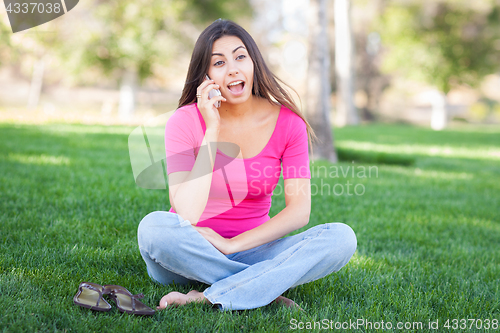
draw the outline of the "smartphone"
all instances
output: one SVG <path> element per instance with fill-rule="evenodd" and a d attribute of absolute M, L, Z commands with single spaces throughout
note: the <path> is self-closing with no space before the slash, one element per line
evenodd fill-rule
<path fill-rule="evenodd" d="M 209 99 L 213 98 L 215 96 L 221 96 L 221 94 L 220 90 L 216 89 L 212 89 L 209 93 Z M 214 104 L 216 108 L 219 108 L 221 104 L 221 101 L 218 101 Z M 209 77 L 206 73 L 206 79 L 209 80 L 211 79 Z"/>

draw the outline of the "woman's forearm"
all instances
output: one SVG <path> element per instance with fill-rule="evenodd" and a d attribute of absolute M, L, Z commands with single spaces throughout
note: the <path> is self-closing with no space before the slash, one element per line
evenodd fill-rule
<path fill-rule="evenodd" d="M 218 130 L 212 129 L 207 129 L 200 148 L 194 165 L 190 173 L 184 182 L 180 184 L 173 198 L 176 212 L 185 220 L 189 220 L 192 224 L 196 224 L 199 220 L 207 204 L 212 180 L 213 169 L 217 150 L 217 146 Z"/>
<path fill-rule="evenodd" d="M 243 251 L 262 245 L 282 237 L 304 226 L 309 222 L 310 210 L 310 206 L 302 205 L 304 206 L 287 206 L 279 213 L 263 224 L 257 227 L 240 234 L 230 239 L 231 249 L 226 254 Z"/>

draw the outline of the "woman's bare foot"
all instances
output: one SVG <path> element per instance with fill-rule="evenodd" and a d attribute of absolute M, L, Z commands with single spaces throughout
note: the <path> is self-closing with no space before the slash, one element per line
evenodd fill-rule
<path fill-rule="evenodd" d="M 168 293 L 167 295 L 163 296 L 157 308 L 158 310 L 163 309 L 169 306 L 175 306 L 184 305 L 190 302 L 203 302 L 208 304 L 212 304 L 204 297 L 203 293 L 196 290 L 192 290 L 186 294 L 181 293 L 176 291 Z"/>
<path fill-rule="evenodd" d="M 280 296 L 273 301 L 274 302 L 278 304 L 282 304 L 287 307 L 294 308 L 296 308 L 302 311 L 304 310 L 296 303 L 292 300 L 283 296 Z"/>

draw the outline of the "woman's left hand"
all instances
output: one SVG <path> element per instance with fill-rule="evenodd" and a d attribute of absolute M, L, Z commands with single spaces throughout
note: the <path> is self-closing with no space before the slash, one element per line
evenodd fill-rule
<path fill-rule="evenodd" d="M 197 231 L 207 240 L 222 253 L 226 255 L 237 252 L 233 250 L 233 244 L 231 240 L 223 237 L 216 232 L 212 229 L 208 227 L 202 227 L 192 226 Z"/>

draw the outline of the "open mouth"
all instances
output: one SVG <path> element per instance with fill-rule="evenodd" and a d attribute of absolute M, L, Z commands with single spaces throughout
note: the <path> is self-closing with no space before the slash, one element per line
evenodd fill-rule
<path fill-rule="evenodd" d="M 239 81 L 235 81 L 231 83 L 227 86 L 230 91 L 235 94 L 241 93 L 243 91 L 245 84 L 245 82 L 240 80 Z"/>

